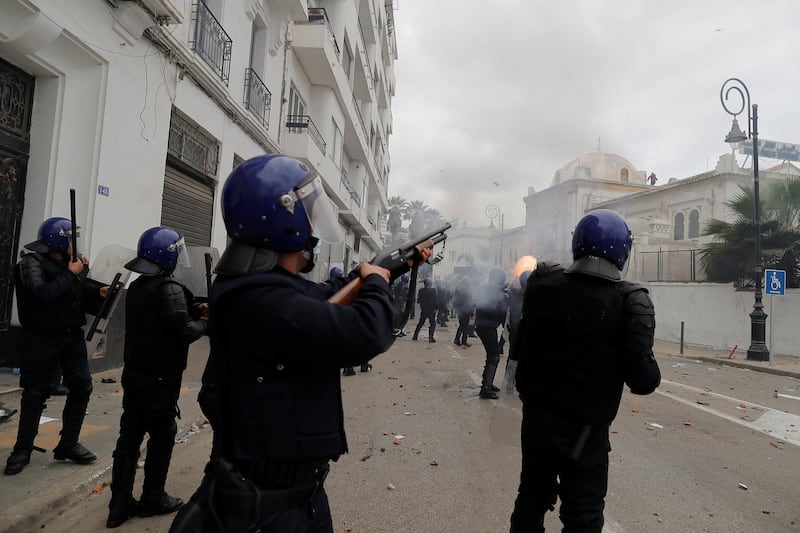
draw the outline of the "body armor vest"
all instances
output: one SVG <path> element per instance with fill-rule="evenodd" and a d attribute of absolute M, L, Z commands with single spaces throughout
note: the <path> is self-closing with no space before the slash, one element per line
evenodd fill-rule
<path fill-rule="evenodd" d="M 26 329 L 36 332 L 63 332 L 83 326 L 86 322 L 81 293 L 81 279 L 72 273 L 68 268 L 49 257 L 34 252 L 25 254 L 15 266 L 14 273 L 20 323 Z"/>

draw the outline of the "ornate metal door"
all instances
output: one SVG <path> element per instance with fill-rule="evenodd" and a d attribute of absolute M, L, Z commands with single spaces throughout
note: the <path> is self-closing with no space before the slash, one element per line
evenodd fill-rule
<path fill-rule="evenodd" d="M 19 232 L 24 204 L 25 181 L 30 139 L 30 120 L 35 78 L 0 59 L 0 353 L 8 354 L 7 344 L 13 292 L 12 269 L 16 259 L 20 237 Z M 0 365 L 2 365 L 4 357 L 0 357 Z"/>

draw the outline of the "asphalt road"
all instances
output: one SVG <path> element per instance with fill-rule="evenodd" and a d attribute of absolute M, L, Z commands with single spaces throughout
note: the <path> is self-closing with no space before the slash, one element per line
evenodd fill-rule
<path fill-rule="evenodd" d="M 800 400 L 798 379 L 658 355 L 664 379 L 657 393 L 644 398 L 626 393 L 612 428 L 612 450 L 605 530 L 609 532 L 796 532 L 800 530 Z M 483 353 L 478 338 L 468 350 L 448 343 L 454 330 L 437 331 L 437 344 L 400 338 L 391 349 L 376 360 L 372 372 L 342 379 L 350 453 L 334 464 L 326 484 L 336 532 L 484 532 L 507 531 L 518 479 L 520 452 L 517 447 L 501 445 L 497 441 L 514 441 L 514 435 L 491 436 L 489 432 L 496 402 L 477 399 Z M 176 446 L 167 489 L 187 500 L 198 483 L 210 446 L 210 430 L 201 427 Z M 35 528 L 40 531 L 103 531 L 109 490 L 101 487 Z M 117 531 L 167 532 L 172 516 L 130 520 Z M 548 514 L 547 530 L 561 530 L 556 513 Z M 189 369 L 186 382 L 190 383 L 196 369 Z M 192 402 L 191 394 L 181 402 Z"/>

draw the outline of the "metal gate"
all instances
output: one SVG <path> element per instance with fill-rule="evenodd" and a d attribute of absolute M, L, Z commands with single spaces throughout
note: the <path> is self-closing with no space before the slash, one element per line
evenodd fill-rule
<path fill-rule="evenodd" d="M 171 166 L 167 166 L 165 170 L 161 223 L 178 231 L 183 235 L 187 245 L 200 246 L 210 246 L 213 210 L 214 189 L 194 177 Z"/>
<path fill-rule="evenodd" d="M 0 366 L 5 366 L 5 361 L 10 352 L 8 344 L 13 292 L 12 269 L 16 261 L 20 236 L 19 232 L 23 212 L 27 162 L 30 146 L 30 124 L 35 78 L 0 59 L 0 355 Z"/>

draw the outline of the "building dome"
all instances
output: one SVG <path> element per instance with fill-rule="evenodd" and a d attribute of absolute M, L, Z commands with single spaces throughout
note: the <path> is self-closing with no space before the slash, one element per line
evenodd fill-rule
<path fill-rule="evenodd" d="M 614 181 L 622 183 L 639 183 L 638 173 L 633 165 L 623 157 L 613 154 L 601 152 L 594 152 L 575 159 L 555 172 L 551 185 L 554 186 L 571 179 L 585 179 L 605 181 Z"/>

